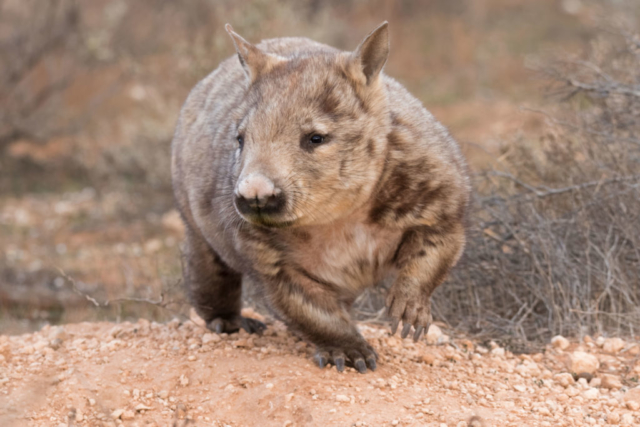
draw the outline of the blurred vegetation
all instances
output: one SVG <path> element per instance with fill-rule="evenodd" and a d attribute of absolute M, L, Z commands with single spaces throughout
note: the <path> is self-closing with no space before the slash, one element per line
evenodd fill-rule
<path fill-rule="evenodd" d="M 0 0 L 0 330 L 19 332 L 46 323 L 145 316 L 164 318 L 186 310 L 181 300 L 179 251 L 180 227 L 172 207 L 169 170 L 169 146 L 179 110 L 190 89 L 234 50 L 222 26 L 227 22 L 250 41 L 282 36 L 304 36 L 344 49 L 353 49 L 363 36 L 383 20 L 390 21 L 392 51 L 385 71 L 407 86 L 459 139 L 477 176 L 476 221 L 465 260 L 438 296 L 439 318 L 463 330 L 533 339 L 554 332 L 580 333 L 585 330 L 633 332 L 621 323 L 600 322 L 593 313 L 611 309 L 610 305 L 588 303 L 601 286 L 600 276 L 566 275 L 574 296 L 557 305 L 534 299 L 539 293 L 562 292 L 566 271 L 560 269 L 533 286 L 528 278 L 536 275 L 531 263 L 552 268 L 556 262 L 541 263 L 518 244 L 530 245 L 514 227 L 526 229 L 526 237 L 557 236 L 562 230 L 535 221 L 565 215 L 575 192 L 540 199 L 526 194 L 533 188 L 559 188 L 623 176 L 619 161 L 609 160 L 604 169 L 593 166 L 612 145 L 589 137 L 586 127 L 616 140 L 625 136 L 615 115 L 627 110 L 602 107 L 605 97 L 598 91 L 576 90 L 565 104 L 556 107 L 558 97 L 546 98 L 545 81 L 567 82 L 568 65 L 541 66 L 542 77 L 525 66 L 534 56 L 552 58 L 552 52 L 569 52 L 601 66 L 610 62 L 617 50 L 596 49 L 598 30 L 619 18 L 630 29 L 637 28 L 635 2 L 596 0 L 374 0 L 300 0 L 191 0 L 185 3 L 166 0 L 49 0 Z M 87 293 L 102 302 L 128 296 L 156 301 L 164 294 L 163 307 L 147 303 L 119 303 L 97 308 L 81 294 Z M 380 311 L 380 296 L 372 292 L 361 299 L 358 314 L 369 319 Z M 586 242 L 579 239 L 560 256 L 551 258 L 564 268 L 585 260 L 573 252 Z M 567 113 L 571 131 L 544 115 L 521 109 L 522 105 Z M 612 218 L 594 218 L 582 209 L 583 217 L 573 219 L 576 229 L 595 229 Z M 557 322 L 550 312 L 569 308 L 591 313 Z M 593 245 L 606 252 L 609 243 L 591 239 Z M 631 306 L 617 304 L 618 315 L 626 316 Z M 633 167 L 633 154 L 627 154 L 625 167 Z M 489 170 L 502 170 L 503 176 L 487 175 Z M 566 241 L 551 240 L 548 245 L 564 245 Z M 625 115 L 632 129 L 636 117 Z M 570 326 L 583 321 L 587 329 Z M 621 215 L 616 224 L 632 219 Z M 628 264 L 637 269 L 637 257 Z M 516 185 L 521 180 L 532 188 Z"/>
<path fill-rule="evenodd" d="M 548 84 L 548 94 L 559 104 L 537 113 L 544 117 L 544 134 L 537 140 L 518 139 L 503 148 L 497 166 L 476 175 L 476 200 L 468 249 L 448 285 L 438 290 L 436 307 L 438 316 L 457 328 L 489 336 L 512 337 L 519 341 L 548 339 L 552 336 L 610 335 L 635 336 L 640 328 L 640 22 L 618 23 L 597 35 L 585 53 L 549 56 L 530 64 Z"/>

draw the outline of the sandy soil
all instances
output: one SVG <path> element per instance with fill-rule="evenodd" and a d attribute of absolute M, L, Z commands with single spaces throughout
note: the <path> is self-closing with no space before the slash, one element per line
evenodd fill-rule
<path fill-rule="evenodd" d="M 362 332 L 380 353 L 379 369 L 363 375 L 350 368 L 339 374 L 334 367 L 321 370 L 311 362 L 312 348 L 277 323 L 272 323 L 262 337 L 243 333 L 214 335 L 193 321 L 162 324 L 141 320 L 136 323 L 85 323 L 43 328 L 37 333 L 14 336 L 0 336 L 0 425 L 5 426 L 282 426 L 524 426 L 637 425 L 640 420 L 639 345 L 616 339 L 589 339 L 577 344 L 558 338 L 541 354 L 515 355 L 493 344 L 487 348 L 468 340 L 452 340 L 435 329 L 419 344 L 390 335 L 384 328 L 360 325 Z M 577 383 L 571 370 L 583 370 Z"/>

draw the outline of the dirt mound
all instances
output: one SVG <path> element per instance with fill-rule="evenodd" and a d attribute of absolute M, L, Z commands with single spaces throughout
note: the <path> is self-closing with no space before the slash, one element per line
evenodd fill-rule
<path fill-rule="evenodd" d="M 0 336 L 0 426 L 166 426 L 300 426 L 304 425 L 369 426 L 567 426 L 596 424 L 635 425 L 639 422 L 640 390 L 637 386 L 639 345 L 617 340 L 588 340 L 579 344 L 556 338 L 544 353 L 517 356 L 495 345 L 488 348 L 467 340 L 449 340 L 435 331 L 427 338 L 438 346 L 392 337 L 382 328 L 361 325 L 362 332 L 380 353 L 379 370 L 362 375 L 350 368 L 340 375 L 333 367 L 322 370 L 311 363 L 312 348 L 277 323 L 270 325 L 264 336 L 252 336 L 242 332 L 229 335 L 211 333 L 192 321 L 162 324 L 141 320 L 136 323 L 86 323 L 44 328 L 36 333 L 18 336 Z M 574 366 L 586 366 L 579 380 L 569 372 Z"/>

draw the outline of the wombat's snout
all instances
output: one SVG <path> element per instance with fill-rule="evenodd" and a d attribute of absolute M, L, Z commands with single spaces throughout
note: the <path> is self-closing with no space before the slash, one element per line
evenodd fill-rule
<path fill-rule="evenodd" d="M 252 215 L 256 214 L 265 215 L 277 215 L 284 209 L 285 203 L 285 197 L 283 192 L 267 177 L 259 173 L 252 173 L 247 176 L 241 178 L 236 188 L 235 195 L 235 203 L 239 212 L 245 215 Z"/>

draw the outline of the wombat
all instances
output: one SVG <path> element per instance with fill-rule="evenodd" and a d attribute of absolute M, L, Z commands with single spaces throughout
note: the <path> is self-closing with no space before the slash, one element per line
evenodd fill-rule
<path fill-rule="evenodd" d="M 252 45 L 226 25 L 238 55 L 224 61 L 192 90 L 181 112 L 172 146 L 172 174 L 176 203 L 187 229 L 184 245 L 184 283 L 191 303 L 210 329 L 220 333 L 238 331 L 260 332 L 264 324 L 240 315 L 243 274 L 262 287 L 267 302 L 288 325 L 318 347 L 314 360 L 322 367 L 331 362 L 341 372 L 347 363 L 363 373 L 376 368 L 377 353 L 360 334 L 349 313 L 353 301 L 366 289 L 388 277 L 394 278 L 386 300 L 394 334 L 401 319 L 403 339 L 415 328 L 413 337 L 416 341 L 431 323 L 430 296 L 459 258 L 465 243 L 464 221 L 470 189 L 465 162 L 456 141 L 404 87 L 381 71 L 389 54 L 388 25 L 386 21 L 367 36 L 353 52 L 347 52 L 304 38 L 276 38 Z"/>

